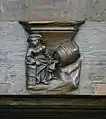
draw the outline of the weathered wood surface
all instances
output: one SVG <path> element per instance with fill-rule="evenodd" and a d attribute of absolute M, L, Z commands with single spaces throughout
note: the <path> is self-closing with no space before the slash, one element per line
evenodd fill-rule
<path fill-rule="evenodd" d="M 83 58 L 82 65 L 81 79 L 80 81 L 79 94 L 89 95 L 92 94 L 98 94 L 97 91 L 98 91 L 97 89 L 101 86 L 102 88 L 102 84 L 101 83 L 105 84 L 106 82 L 106 22 L 100 22 L 102 23 L 94 22 L 86 22 L 82 27 L 79 32 L 75 39 L 76 43 L 79 45 L 81 53 L 82 53 L 82 60 Z M 99 94 L 105 94 L 106 96 L 106 91 L 102 91 L 105 90 L 106 90 L 105 86 Z"/>
<path fill-rule="evenodd" d="M 106 108 L 104 107 L 98 107 L 100 108 L 94 107 L 92 108 L 88 106 L 84 107 L 82 106 L 76 107 L 78 106 L 60 106 L 52 105 L 48 106 L 46 105 L 42 106 L 41 104 L 41 106 L 37 106 L 23 105 L 24 106 L 20 105 L 15 105 L 11 106 L 7 105 L 9 106 L 5 105 L 7 106 L 0 106 L 1 110 L 0 112 L 1 116 L 2 117 L 6 119 L 9 117 L 10 118 L 16 118 L 16 117 L 24 119 L 30 118 L 34 119 L 32 118 L 42 119 L 46 118 L 47 119 L 67 119 L 65 118 L 70 119 L 70 118 L 75 119 L 102 119 L 100 118 L 105 119 L 106 117 L 106 113 L 105 113 Z"/>
<path fill-rule="evenodd" d="M 69 118 L 76 119 L 97 119 L 106 118 L 106 97 L 82 96 L 0 96 L 0 104 L 4 104 L 0 106 L 0 115 L 6 118 L 19 117 L 20 119 L 20 117 L 24 119 L 29 118 L 35 118 L 39 119 L 43 118 L 52 119 L 66 119 L 64 118 L 71 119 Z"/>
<path fill-rule="evenodd" d="M 57 20 L 61 21 L 74 20 L 83 20 L 83 19 L 95 21 L 101 21 L 106 20 L 106 0 L 0 0 L 0 20 Z"/>
<path fill-rule="evenodd" d="M 75 38 L 76 43 L 79 45 L 82 55 L 82 70 L 81 74 L 80 83 L 78 90 L 73 91 L 72 94 L 95 95 L 93 94 L 106 94 L 105 88 L 106 82 L 106 33 L 106 22 L 86 22 L 81 28 L 76 37 Z M 26 51 L 27 35 L 21 25 L 18 24 L 18 22 L 0 22 L 0 94 L 29 94 L 25 89 L 25 68 L 24 59 Z"/>
<path fill-rule="evenodd" d="M 25 89 L 25 67 L 24 60 L 26 49 L 26 36 L 24 31 L 21 25 L 20 26 L 18 22 L 0 22 L 0 94 L 19 94 L 19 93 L 24 91 Z"/>
<path fill-rule="evenodd" d="M 70 106 L 87 107 L 87 106 L 92 108 L 95 107 L 99 107 L 97 108 L 105 107 L 106 109 L 106 96 L 93 96 L 89 95 L 91 96 L 85 95 L 84 96 L 78 95 L 7 95 L 3 96 L 5 95 L 1 96 L 0 94 L 0 104 L 5 105 L 16 105 L 14 104 L 21 105 L 30 105 L 47 106 L 45 105 L 49 106 L 53 105 L 58 107 L 59 108 L 61 106 Z"/>

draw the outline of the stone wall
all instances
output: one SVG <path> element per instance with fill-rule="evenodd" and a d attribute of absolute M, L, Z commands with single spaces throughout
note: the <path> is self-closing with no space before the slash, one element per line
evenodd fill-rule
<path fill-rule="evenodd" d="M 0 20 L 60 20 L 64 21 L 69 20 L 81 20 L 86 19 L 84 20 L 101 21 L 106 20 L 106 0 L 0 0 Z"/>

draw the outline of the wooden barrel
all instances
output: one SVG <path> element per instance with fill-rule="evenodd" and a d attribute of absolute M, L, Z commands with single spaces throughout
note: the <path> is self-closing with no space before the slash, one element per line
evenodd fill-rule
<path fill-rule="evenodd" d="M 58 60 L 59 60 L 60 66 L 64 66 L 75 62 L 80 56 L 79 48 L 77 44 L 73 41 L 69 41 L 71 42 L 67 42 L 63 44 L 58 46 L 58 47 L 54 53 L 54 57 Z"/>

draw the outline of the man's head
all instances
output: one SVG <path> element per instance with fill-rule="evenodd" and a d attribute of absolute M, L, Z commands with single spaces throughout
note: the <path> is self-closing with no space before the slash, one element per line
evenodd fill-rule
<path fill-rule="evenodd" d="M 35 46 L 39 45 L 40 41 L 41 39 L 42 41 L 42 36 L 39 34 L 31 34 L 28 39 L 29 44 L 30 44 L 35 47 Z"/>

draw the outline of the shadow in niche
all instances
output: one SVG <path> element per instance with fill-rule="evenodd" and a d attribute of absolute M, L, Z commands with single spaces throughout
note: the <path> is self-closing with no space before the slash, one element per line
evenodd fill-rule
<path fill-rule="evenodd" d="M 42 35 L 43 39 L 47 46 L 47 47 L 54 48 L 58 45 L 56 44 L 64 43 L 64 42 L 69 40 L 73 40 L 73 39 L 78 31 L 79 31 L 79 27 L 86 22 L 84 21 L 76 21 L 62 22 L 48 21 L 36 22 L 38 21 L 27 22 L 23 21 L 19 21 L 19 22 L 27 32 L 29 35 L 32 34 L 37 33 Z"/>

